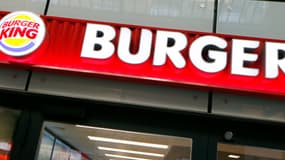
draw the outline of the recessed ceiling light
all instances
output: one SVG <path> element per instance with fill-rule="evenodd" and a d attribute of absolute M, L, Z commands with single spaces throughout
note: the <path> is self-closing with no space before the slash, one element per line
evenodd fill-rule
<path fill-rule="evenodd" d="M 153 153 L 147 152 L 135 151 L 131 150 L 119 149 L 114 148 L 104 147 L 99 146 L 98 149 L 108 151 L 121 152 L 126 153 L 137 154 L 151 156 L 160 157 L 164 157 L 164 156 L 163 154 Z"/>
<path fill-rule="evenodd" d="M 231 154 L 227 156 L 230 158 L 235 159 L 239 159 L 240 157 L 240 155 L 235 155 Z"/>
<path fill-rule="evenodd" d="M 136 160 L 151 160 L 149 159 L 135 157 L 124 156 L 111 154 L 105 154 L 105 156 L 110 157 L 119 158 L 123 159 Z"/>
<path fill-rule="evenodd" d="M 131 145 L 141 146 L 155 148 L 163 149 L 167 149 L 168 147 L 168 145 L 157 144 L 151 143 L 140 142 L 136 141 L 122 140 L 109 138 L 99 137 L 92 136 L 88 136 L 89 139 L 95 141 L 107 142 L 116 143 Z"/>

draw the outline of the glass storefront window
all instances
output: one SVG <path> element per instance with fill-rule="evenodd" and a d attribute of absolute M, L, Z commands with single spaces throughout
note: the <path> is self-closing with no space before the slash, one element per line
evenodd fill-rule
<path fill-rule="evenodd" d="M 52 157 L 52 160 L 69 160 L 70 152 L 70 150 L 69 146 L 68 146 L 60 141 L 58 140 L 56 140 L 56 141 Z"/>
<path fill-rule="evenodd" d="M 76 125 L 50 122 L 45 122 L 43 127 L 57 137 L 50 158 L 52 160 L 128 160 L 191 160 L 192 144 L 192 138 L 186 138 L 162 135 L 144 133 L 110 129 L 104 128 L 100 128 L 89 126 Z M 38 160 L 46 160 L 41 158 L 45 156 L 42 150 L 43 145 L 40 145 Z M 42 135 L 43 139 L 46 137 Z"/>
<path fill-rule="evenodd" d="M 52 135 L 45 131 L 43 134 L 40 147 L 39 155 L 40 155 L 42 156 L 38 157 L 38 160 L 50 160 L 50 156 L 52 153 L 54 143 L 55 139 Z"/>
<path fill-rule="evenodd" d="M 16 123 L 20 113 L 19 111 L 9 109 L 0 107 L 0 160 L 9 160 L 9 155 L 11 151 L 12 147 L 12 139 L 15 128 Z"/>
<path fill-rule="evenodd" d="M 219 145 L 218 143 L 218 149 L 217 160 L 285 160 L 285 151 L 267 148 L 256 147 L 250 146 L 236 145 L 228 144 L 224 144 L 220 143 Z"/>
<path fill-rule="evenodd" d="M 51 134 L 45 130 L 43 133 L 40 146 L 39 155 L 37 159 L 40 160 L 50 160 L 52 156 L 52 160 L 85 160 L 81 154 L 81 153 L 71 148 L 63 142 L 56 138 Z"/>

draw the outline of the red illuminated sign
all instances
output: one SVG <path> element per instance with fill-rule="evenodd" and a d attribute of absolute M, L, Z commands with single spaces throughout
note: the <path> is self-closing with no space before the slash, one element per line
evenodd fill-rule
<path fill-rule="evenodd" d="M 198 32 L 127 25 L 89 21 L 84 21 L 71 19 L 52 17 L 42 17 L 46 25 L 46 32 L 45 39 L 39 48 L 29 55 L 15 57 L 0 52 L 0 63 L 16 64 L 32 68 L 44 68 L 82 72 L 98 75 L 106 75 L 110 76 L 141 79 L 188 85 L 203 86 L 207 87 L 263 93 L 277 95 L 285 95 L 285 52 L 285 41 L 268 39 Z"/>

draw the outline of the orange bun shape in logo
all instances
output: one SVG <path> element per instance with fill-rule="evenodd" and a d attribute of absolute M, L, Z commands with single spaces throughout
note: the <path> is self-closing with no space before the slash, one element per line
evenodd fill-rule
<path fill-rule="evenodd" d="M 25 56 L 32 53 L 34 51 L 40 46 L 44 39 L 46 30 L 45 25 L 41 18 L 38 16 L 30 12 L 22 11 L 18 11 L 20 12 L 14 12 L 7 15 L 1 19 L 0 24 L 0 51 L 7 55 L 12 56 L 18 57 Z"/>

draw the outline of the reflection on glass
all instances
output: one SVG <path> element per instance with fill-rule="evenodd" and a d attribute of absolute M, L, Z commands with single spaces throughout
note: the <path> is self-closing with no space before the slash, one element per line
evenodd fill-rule
<path fill-rule="evenodd" d="M 56 160 L 69 160 L 69 155 L 70 157 L 69 151 L 70 153 L 70 148 L 66 145 L 60 141 L 58 140 L 56 140 L 55 147 L 53 153 L 53 158 L 51 159 Z"/>
<path fill-rule="evenodd" d="M 37 160 L 90 160 L 87 158 L 83 156 L 85 155 L 81 155 L 81 153 L 73 149 L 69 146 L 60 140 L 55 137 L 51 134 L 45 130 L 44 129 L 40 146 Z"/>
<path fill-rule="evenodd" d="M 52 160 L 115 160 L 117 159 L 124 160 L 191 160 L 192 140 L 191 138 L 186 138 L 169 136 L 127 131 L 93 127 L 89 126 L 75 125 L 51 122 L 45 122 L 44 127 L 46 128 L 57 137 L 61 137 L 61 140 L 56 141 L 53 152 Z M 70 149 L 75 147 L 78 151 Z"/>
<path fill-rule="evenodd" d="M 85 159 L 78 151 L 71 149 L 70 152 L 70 157 L 69 155 L 70 159 L 68 160 L 85 160 Z"/>
<path fill-rule="evenodd" d="M 41 142 L 39 154 L 38 160 L 50 160 L 50 157 L 52 152 L 53 146 L 55 139 L 54 137 L 47 132 L 44 132 Z"/>
<path fill-rule="evenodd" d="M 117 23 L 138 25 L 160 27 L 166 28 L 185 29 L 204 31 L 211 31 L 212 27 L 214 4 L 215 0 L 51 0 L 48 12 L 48 15 L 75 18 Z"/>
<path fill-rule="evenodd" d="M 0 142 L 0 160 L 8 160 L 9 158 L 9 153 L 11 150 L 11 144 L 7 142 Z"/>
<path fill-rule="evenodd" d="M 261 22 L 259 21 L 264 21 L 264 17 L 267 13 L 267 3 L 265 2 L 260 1 L 242 0 L 224 0 L 219 3 L 220 7 L 219 14 L 219 22 L 224 22 L 236 24 L 250 24 L 255 23 L 253 24 L 258 24 Z"/>
<path fill-rule="evenodd" d="M 220 160 L 285 160 L 285 151 L 272 149 L 266 148 L 257 147 L 247 146 L 238 145 L 224 144 L 218 144 L 218 150 L 217 159 Z"/>
<path fill-rule="evenodd" d="M 53 152 L 52 159 L 53 160 L 81 160 L 81 154 L 78 152 L 70 148 L 69 146 L 57 139 L 56 140 Z"/>
<path fill-rule="evenodd" d="M 132 13 L 144 15 L 158 16 L 177 17 L 192 17 L 192 16 L 201 18 L 202 16 L 206 14 L 203 9 L 207 8 L 213 4 L 214 0 L 196 0 L 192 1 L 188 0 L 147 0 L 149 1 L 141 0 L 79 0 L 73 1 L 65 0 L 52 0 L 50 5 L 57 6 L 71 7 L 78 8 L 82 8 L 99 10 L 103 11 L 127 13 Z"/>
<path fill-rule="evenodd" d="M 0 107 L 0 160 L 8 160 L 9 158 L 9 154 L 11 150 L 12 137 L 14 132 L 15 126 L 20 112 L 18 111 L 8 109 Z"/>

